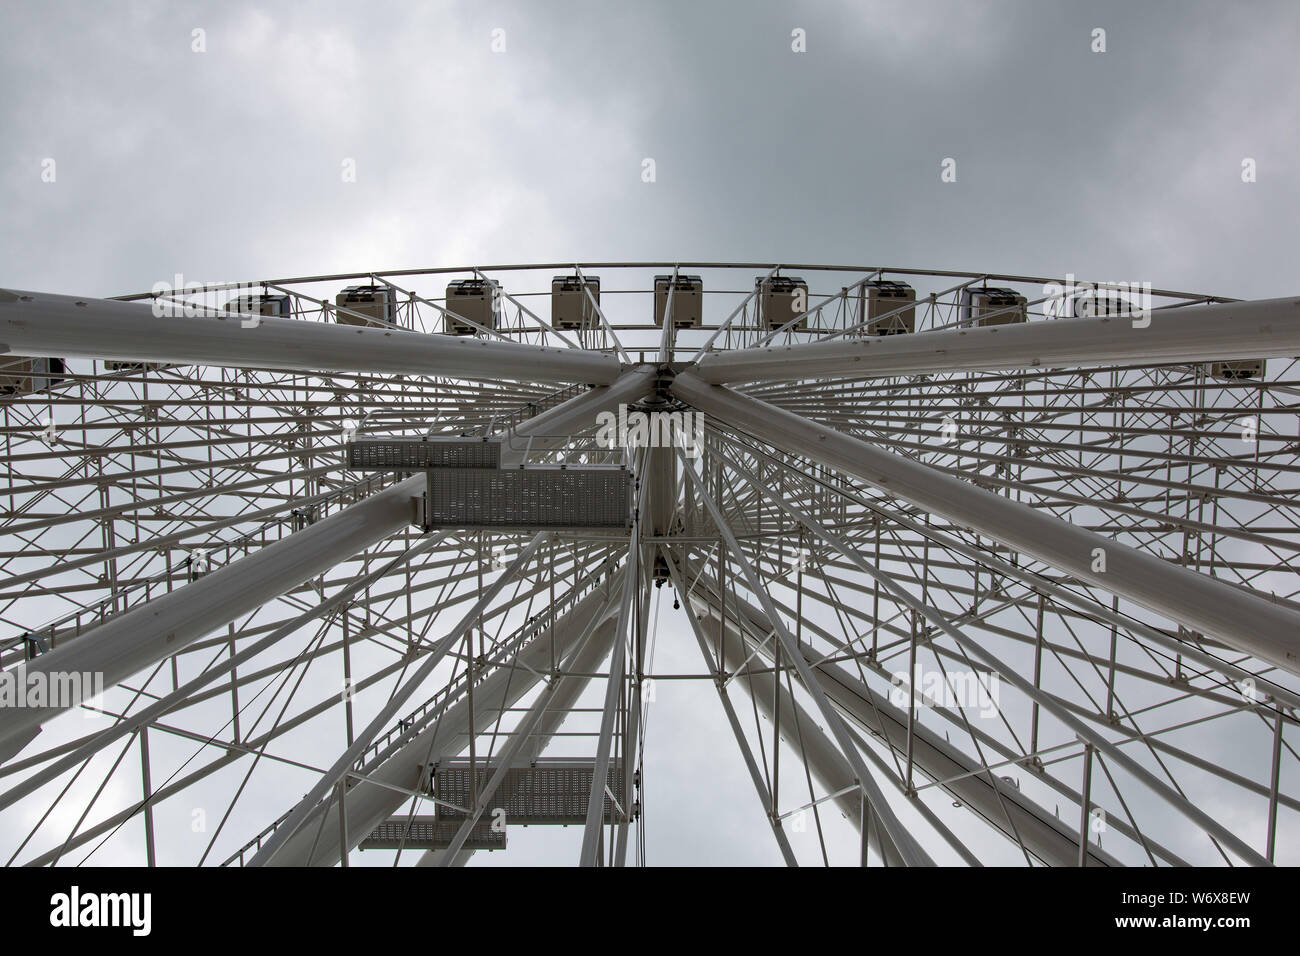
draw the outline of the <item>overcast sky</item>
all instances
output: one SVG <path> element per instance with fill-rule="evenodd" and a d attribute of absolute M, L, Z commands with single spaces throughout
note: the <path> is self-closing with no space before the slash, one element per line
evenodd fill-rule
<path fill-rule="evenodd" d="M 1297 293 L 1300 3 L 1281 2 L 941 2 L 376 3 L 0 2 L 0 286 L 101 296 L 143 291 L 177 273 L 201 282 L 374 270 L 539 261 L 616 260 L 817 262 L 1076 276 L 1249 298 Z M 691 707 L 657 709 L 649 740 L 663 742 L 660 781 L 716 769 L 720 794 L 709 815 L 688 815 L 692 793 L 660 791 L 653 824 L 681 818 L 680 839 L 660 842 L 658 862 L 700 862 L 716 846 L 736 862 L 775 862 L 775 849 L 758 824 L 717 809 L 754 796 L 731 747 L 718 770 L 702 732 L 727 734 L 710 688 L 699 684 Z M 670 666 L 698 666 L 691 645 L 663 651 Z M 941 163 L 955 159 L 956 182 L 941 182 Z M 807 52 L 792 51 L 793 30 L 805 31 Z M 1242 182 L 1245 159 L 1254 160 L 1256 182 Z M 1105 52 L 1093 52 L 1095 28 L 1105 30 Z M 654 182 L 642 181 L 646 159 L 654 160 Z M 665 686 L 661 701 L 689 691 Z M 530 840 L 574 839 L 538 832 Z"/>
<path fill-rule="evenodd" d="M 287 4 L 122 2 L 5 2 L 0 68 L 4 229 L 0 282 L 22 288 L 108 295 L 144 290 L 175 273 L 210 281 L 447 264 L 630 258 L 808 261 L 1075 275 L 1244 297 L 1291 294 L 1300 227 L 1297 175 L 1300 7 L 1293 3 L 844 2 Z M 940 182 L 943 159 L 956 159 L 957 182 Z M 1242 159 L 1256 160 L 1257 182 L 1242 183 Z M 806 30 L 806 54 L 791 51 L 793 29 Z M 655 160 L 656 182 L 642 183 L 643 159 Z M 1096 27 L 1105 29 L 1106 53 L 1091 52 Z M 355 159 L 356 183 L 343 183 L 343 160 Z M 55 183 L 42 182 L 43 160 L 55 159 Z M 505 52 L 492 52 L 495 29 L 504 31 Z M 192 51 L 199 29 L 207 52 Z"/>

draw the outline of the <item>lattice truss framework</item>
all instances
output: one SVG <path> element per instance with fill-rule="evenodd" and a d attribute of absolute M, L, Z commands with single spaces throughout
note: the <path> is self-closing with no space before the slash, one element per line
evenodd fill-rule
<path fill-rule="evenodd" d="M 455 864 L 508 841 L 491 827 L 498 798 L 523 807 L 528 768 L 573 767 L 587 813 L 539 844 L 582 864 L 650 862 L 684 822 L 657 812 L 655 796 L 684 788 L 709 807 L 710 766 L 686 780 L 655 779 L 656 718 L 670 703 L 709 713 L 717 759 L 754 791 L 733 816 L 763 830 L 786 863 L 1121 865 L 1298 863 L 1300 678 L 1297 586 L 1300 305 L 1156 291 L 1149 329 L 1121 317 L 1056 318 L 1042 292 L 1052 279 L 823 266 L 598 263 L 309 277 L 256 284 L 262 294 L 288 297 L 284 313 L 255 322 L 220 310 L 235 286 L 105 301 L 0 292 L 0 338 L 14 355 L 63 356 L 67 369 L 44 389 L 16 359 L 0 370 L 15 387 L 0 403 L 6 478 L 0 501 L 0 665 L 11 675 L 57 665 L 107 673 L 105 694 L 68 711 L 0 711 L 0 849 L 8 863 Z M 501 442 L 506 466 L 629 467 L 635 480 L 630 529 L 421 529 L 422 477 L 347 469 L 346 444 L 360 437 L 461 437 Z M 600 445 L 596 414 L 623 406 L 702 415 L 698 448 L 611 449 Z M 688 274 L 703 275 L 703 327 L 674 329 L 657 314 L 653 274 Z M 918 287 L 912 334 L 877 336 L 862 287 L 886 279 Z M 602 278 L 577 328 L 553 328 L 548 301 L 555 271 Z M 995 283 L 1025 295 L 1026 323 L 976 327 L 962 295 Z M 763 311 L 753 276 L 807 275 L 807 308 L 778 323 Z M 489 322 L 456 312 L 440 283 L 464 276 L 501 283 Z M 387 289 L 394 307 L 385 315 L 352 313 L 331 298 L 344 281 Z M 908 478 L 874 471 L 880 452 L 950 478 L 938 504 Z M 472 767 L 468 806 L 442 799 L 437 770 Z M 1268 356 L 1263 377 L 1224 380 L 1211 363 Z M 1106 554 L 1056 560 L 1078 531 L 1100 535 Z M 198 315 L 153 316 L 148 299 L 202 307 Z M 1050 519 L 1051 535 L 1001 521 Z M 504 819 L 509 840 L 542 839 Z M 442 335 L 454 319 L 474 335 Z"/>

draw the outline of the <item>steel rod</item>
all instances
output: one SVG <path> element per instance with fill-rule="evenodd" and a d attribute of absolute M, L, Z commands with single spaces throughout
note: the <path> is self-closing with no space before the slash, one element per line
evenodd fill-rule
<path fill-rule="evenodd" d="M 1069 319 L 896 335 L 843 338 L 835 341 L 710 353 L 702 358 L 693 374 L 711 384 L 784 381 L 834 377 L 867 378 L 963 370 L 968 371 L 1126 363 L 1162 364 L 1292 356 L 1300 352 L 1300 299 L 1289 297 L 1248 302 L 1223 303 L 1152 312 L 1142 320 L 1123 315 L 1089 319 Z"/>
<path fill-rule="evenodd" d="M 611 384 L 621 371 L 618 361 L 610 356 L 570 349 L 485 341 L 481 339 L 259 316 L 253 326 L 240 314 L 202 310 L 204 315 L 156 315 L 150 305 L 0 288 L 0 340 L 13 354 L 238 367 L 269 367 L 310 372 L 352 371 L 451 376 L 463 379 L 479 378 Z"/>

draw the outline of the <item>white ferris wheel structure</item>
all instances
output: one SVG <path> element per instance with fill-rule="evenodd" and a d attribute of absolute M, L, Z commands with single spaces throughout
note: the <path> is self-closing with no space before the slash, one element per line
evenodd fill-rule
<path fill-rule="evenodd" d="M 656 779 L 656 719 L 689 687 L 712 722 L 707 741 L 750 791 L 729 813 L 786 864 L 1174 866 L 1300 863 L 1300 557 L 1300 298 L 1255 301 L 1058 278 L 822 264 L 595 262 L 390 271 L 173 287 L 107 300 L 0 288 L 0 413 L 5 461 L 0 520 L 0 852 L 11 866 L 119 862 L 147 865 L 460 865 L 480 854 L 502 861 L 544 831 L 551 863 L 648 865 L 681 824 L 653 797 L 675 787 L 708 805 L 710 766 L 679 780 Z"/>

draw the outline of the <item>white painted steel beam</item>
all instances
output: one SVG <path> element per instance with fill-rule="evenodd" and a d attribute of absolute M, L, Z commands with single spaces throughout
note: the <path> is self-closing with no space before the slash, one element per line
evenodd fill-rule
<path fill-rule="evenodd" d="M 727 674 L 735 675 L 735 681 L 751 699 L 770 724 L 779 723 L 782 738 L 797 752 L 824 794 L 838 794 L 830 801 L 861 833 L 863 801 L 851 766 L 811 714 L 794 699 L 782 685 L 773 686 L 770 673 L 765 674 L 762 680 L 744 671 L 755 649 L 729 616 L 724 629 L 729 638 L 722 641 L 723 665 Z M 888 866 L 904 866 L 901 854 L 885 832 L 872 828 L 868 834 L 869 842 Z M 691 595 L 688 613 L 694 627 L 698 629 L 700 618 L 705 616 L 714 626 L 722 619 L 718 610 L 697 591 Z M 713 664 L 706 645 L 702 645 L 709 666 Z M 726 689 L 719 685 L 719 693 L 728 701 Z M 777 832 L 783 834 L 778 822 Z"/>
<path fill-rule="evenodd" d="M 23 665 L 27 674 L 101 673 L 108 688 L 180 651 L 188 645 L 413 523 L 415 516 L 413 499 L 425 490 L 423 476 L 401 482 L 262 549 L 217 568 L 198 579 L 109 620 Z M 32 736 L 38 726 L 67 708 L 13 708 L 0 725 L 0 744 Z"/>
<path fill-rule="evenodd" d="M 483 813 L 491 804 L 493 798 L 520 754 L 529 743 L 531 736 L 549 708 L 554 706 L 553 700 L 561 682 L 557 679 L 546 683 L 524 717 L 513 730 L 504 749 L 492 759 L 493 771 L 489 777 L 485 766 L 483 774 L 487 781 L 476 794 L 476 802 L 464 819 L 449 843 L 441 852 L 439 865 L 444 867 L 454 864 L 456 854 L 460 852 Z"/>
<path fill-rule="evenodd" d="M 250 317 L 209 310 L 199 315 L 156 316 L 150 304 L 0 289 L 0 343 L 13 355 L 287 369 L 314 372 L 379 372 L 475 379 L 611 384 L 622 368 L 614 357 L 587 351 L 389 329 L 267 317 Z"/>
<path fill-rule="evenodd" d="M 1137 320 L 1129 316 L 1033 321 L 1025 323 L 893 335 L 838 338 L 831 341 L 709 353 L 692 372 L 708 384 L 783 381 L 835 377 L 860 379 L 924 373 L 1116 364 L 1150 365 L 1300 355 L 1300 298 L 1283 298 L 1156 310 Z"/>
<path fill-rule="evenodd" d="M 103 673 L 105 686 L 112 686 L 180 650 L 209 633 L 413 523 L 419 524 L 418 497 L 425 492 L 425 479 L 417 476 L 369 497 L 274 544 L 214 570 L 192 582 L 95 627 L 69 643 L 26 663 L 26 673 Z M 601 410 L 641 399 L 653 388 L 655 370 L 648 368 L 626 372 L 613 387 L 598 387 L 521 424 L 518 435 L 549 435 L 582 428 Z M 14 757 L 37 735 L 40 725 L 64 708 L 18 708 L 0 727 L 0 764 Z M 503 460 L 511 449 L 503 447 Z"/>
<path fill-rule="evenodd" d="M 615 727 L 622 695 L 629 629 L 632 624 L 635 604 L 639 601 L 639 587 L 642 577 L 640 546 L 640 516 L 646 506 L 649 484 L 645 479 L 644 467 L 648 459 L 648 449 L 639 457 L 638 480 L 640 484 L 636 513 L 629 537 L 628 557 L 624 567 L 623 589 L 618 612 L 615 643 L 610 660 L 591 786 L 579 862 L 582 867 L 600 866 L 599 852 L 601 836 L 604 825 L 603 812 Z"/>
<path fill-rule="evenodd" d="M 1210 837 L 1218 840 L 1251 865 L 1270 865 L 1267 860 L 1246 842 L 1192 802 L 1182 793 L 1110 741 L 1093 726 L 1075 716 L 1053 697 L 938 616 L 926 618 L 937 624 L 969 654 L 984 664 L 1076 734 L 1076 739 L 1089 744 L 1115 764 L 1124 769 L 1170 808 L 1204 831 Z M 840 670 L 841 682 L 847 685 L 866 687 Z M 824 665 L 818 667 L 819 674 L 840 669 Z"/>
<path fill-rule="evenodd" d="M 604 411 L 616 411 L 621 404 L 637 404 L 653 395 L 658 372 L 652 367 L 647 366 L 626 370 L 611 385 L 595 387 L 522 423 L 502 442 L 500 465 L 507 467 L 522 463 L 528 450 L 540 450 L 563 446 L 568 437 L 592 426 L 598 414 Z"/>
<path fill-rule="evenodd" d="M 954 781 L 946 789 L 970 809 L 1048 865 L 1072 865 L 1078 857 L 1078 836 L 992 772 L 979 773 L 976 762 L 915 720 L 840 667 L 808 661 L 815 668 L 832 702 L 865 730 L 885 740 L 897 753 L 911 752 L 918 768 L 931 779 Z M 876 574 L 843 540 L 775 492 L 765 488 L 756 476 L 723 454 L 721 460 L 756 491 L 765 492 L 780 508 L 842 554 L 854 561 L 865 574 Z M 766 633 L 771 626 L 758 608 L 738 598 L 737 606 L 758 633 Z M 1089 858 L 1094 865 L 1117 866 L 1119 861 L 1088 843 Z M 771 646 L 753 641 L 742 631 L 745 646 L 775 664 Z M 920 614 L 931 610 L 903 590 L 894 598 Z M 716 589 L 716 584 L 706 578 L 704 582 Z M 893 594 L 893 581 L 886 583 Z"/>
<path fill-rule="evenodd" d="M 349 840 L 353 847 L 380 824 L 391 817 L 409 799 L 404 792 L 420 786 L 422 769 L 441 755 L 459 754 L 467 747 L 471 713 L 468 701 L 462 699 L 430 723 L 429 727 L 399 749 L 350 788 L 346 796 Z M 613 645 L 622 575 L 621 570 L 581 600 L 554 628 L 554 646 L 557 659 L 563 660 L 571 654 L 590 627 L 592 636 L 575 660 L 566 664 L 565 670 L 592 673 Z M 474 688 L 474 709 L 481 730 L 483 714 L 514 705 L 551 669 L 552 636 L 544 630 L 520 652 L 517 667 L 501 667 Z M 276 866 L 332 866 L 341 859 L 337 806 L 318 803 L 302 827 L 286 841 L 269 865 Z"/>
<path fill-rule="evenodd" d="M 397 558 L 361 575 L 326 599 L 310 605 L 302 613 L 274 629 L 268 634 L 229 657 L 213 663 L 199 674 L 173 691 L 95 735 L 75 749 L 46 764 L 0 795 L 0 812 L 92 756 L 116 740 L 147 727 L 174 709 L 183 706 L 187 700 L 211 683 L 292 634 L 305 624 L 332 612 L 362 590 L 400 566 L 438 546 L 450 532 L 443 532 L 423 538 Z"/>
<path fill-rule="evenodd" d="M 597 623 L 594 619 L 587 627 L 577 649 L 563 665 L 561 675 L 552 678 L 552 682 L 542 695 L 547 704 L 519 752 L 511 762 L 502 755 L 501 761 L 517 767 L 528 766 L 539 757 L 569 716 L 600 665 L 611 650 L 612 622 L 606 622 L 601 635 L 594 634 Z M 450 855 L 447 850 L 427 850 L 416 863 L 417 867 L 463 866 L 475 850 L 460 850 L 449 862 L 445 858 Z M 445 751 L 438 759 L 442 760 L 460 755 L 463 750 Z"/>
<path fill-rule="evenodd" d="M 1021 843 L 1032 854 L 1050 866 L 1070 866 L 1078 864 L 1078 834 L 997 774 L 980 771 L 976 761 L 921 722 L 912 722 L 912 752 L 917 770 L 928 779 L 948 781 L 941 788 L 1012 841 Z M 820 663 L 815 668 L 834 706 L 865 732 L 883 741 L 900 755 L 907 752 L 908 714 L 838 665 Z M 766 615 L 756 606 L 738 597 L 732 607 L 748 621 L 751 630 L 739 629 L 744 649 L 741 659 L 752 652 L 769 665 L 774 662 L 772 647 L 752 638 L 750 631 L 765 632 L 770 629 Z M 1122 863 L 1090 841 L 1088 845 L 1090 866 L 1118 866 Z M 709 601 L 706 605 L 712 619 L 716 620 L 717 609 Z M 702 582 L 717 587 L 706 576 Z M 756 695 L 761 705 L 764 692 Z M 846 813 L 854 810 L 841 804 Z"/>
<path fill-rule="evenodd" d="M 703 483 L 679 448 L 678 453 L 684 474 L 711 518 L 723 542 L 739 566 L 752 593 L 757 597 L 767 616 L 775 635 L 795 669 L 802 684 L 813 700 L 852 771 L 854 780 L 879 824 L 897 849 L 904 866 L 933 866 L 934 862 L 898 819 L 865 764 L 840 715 L 832 706 L 816 675 L 798 650 L 796 641 L 777 612 L 770 596 L 739 544 L 718 506 L 708 494 Z"/>
<path fill-rule="evenodd" d="M 1300 614 L 1251 593 L 1073 525 L 1021 503 L 984 490 L 911 459 L 884 451 L 847 434 L 722 387 L 709 385 L 690 373 L 676 376 L 672 392 L 702 412 L 784 450 L 798 453 L 864 480 L 875 487 L 1072 575 L 1077 579 L 1118 595 L 1242 652 L 1300 675 Z M 1095 570 L 1100 554 L 1105 570 Z"/>
<path fill-rule="evenodd" d="M 518 576 L 544 542 L 551 537 L 550 532 L 543 531 L 536 534 L 525 548 L 521 550 L 496 581 L 484 589 L 480 597 L 459 622 L 428 651 L 419 667 L 394 690 L 378 713 L 313 786 L 289 815 L 263 843 L 250 862 L 251 866 L 264 866 L 273 859 L 287 841 L 302 827 L 326 794 L 336 786 L 347 787 L 346 776 L 349 770 L 368 749 L 372 740 L 388 728 L 410 695 L 428 679 L 441 661 L 482 618 L 483 613 L 504 587 Z"/>
<path fill-rule="evenodd" d="M 796 867 L 798 862 L 780 821 L 774 814 L 774 802 L 725 686 L 725 674 L 717 671 L 700 623 L 701 613 L 692 606 L 687 608 L 687 617 L 707 668 L 713 677 L 713 683 L 748 770 L 765 816 L 787 866 Z M 668 565 L 673 586 L 679 595 L 689 595 L 675 560 L 665 550 L 664 557 Z M 825 788 L 825 778 L 817 767 L 812 771 Z M 738 669 L 743 662 L 726 664 L 731 670 Z M 860 808 L 862 800 L 853 800 L 854 804 Z M 840 757 L 839 764 L 848 769 Z M 818 729 L 818 735 L 825 740 Z"/>

